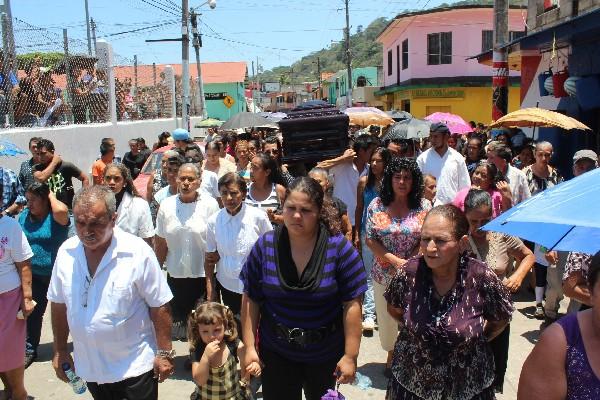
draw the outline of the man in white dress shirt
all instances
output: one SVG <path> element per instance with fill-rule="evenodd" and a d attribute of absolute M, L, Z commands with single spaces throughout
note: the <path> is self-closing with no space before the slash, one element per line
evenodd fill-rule
<path fill-rule="evenodd" d="M 437 191 L 435 205 L 449 204 L 453 201 L 457 193 L 464 188 L 471 185 L 470 177 L 466 165 L 464 158 L 460 153 L 448 146 L 448 139 L 450 136 L 450 131 L 446 125 L 442 123 L 433 123 L 430 128 L 430 137 L 431 147 L 417 157 L 417 163 L 423 175 L 429 174 L 435 177 L 437 181 Z"/>
<path fill-rule="evenodd" d="M 513 206 L 531 197 L 531 195 L 525 174 L 520 170 L 510 165 L 512 158 L 512 153 L 510 149 L 500 142 L 494 141 L 487 146 L 487 155 L 488 161 L 494 164 L 503 175 L 509 186 L 512 194 L 512 198 Z"/>
<path fill-rule="evenodd" d="M 112 398 L 138 400 L 154 400 L 158 398 L 158 384 L 172 374 L 174 353 L 171 341 L 171 317 L 169 305 L 172 295 L 152 249 L 140 238 L 115 228 L 116 202 L 114 195 L 107 186 L 95 185 L 81 190 L 75 197 L 73 203 L 74 217 L 77 234 L 62 245 L 58 252 L 47 296 L 51 303 L 54 344 L 53 366 L 60 380 L 68 381 L 62 367 L 65 362 L 87 383 L 89 390 L 95 400 Z M 67 341 L 70 333 L 73 341 L 75 364 L 68 350 Z"/>

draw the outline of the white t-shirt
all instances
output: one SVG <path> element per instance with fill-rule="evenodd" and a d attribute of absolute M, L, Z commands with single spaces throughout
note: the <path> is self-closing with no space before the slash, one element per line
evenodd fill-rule
<path fill-rule="evenodd" d="M 125 192 L 121 202 L 117 211 L 116 225 L 124 231 L 142 238 L 150 238 L 154 236 L 154 227 L 148 202 L 140 197 L 130 195 L 129 193 Z"/>
<path fill-rule="evenodd" d="M 218 179 L 217 174 L 211 171 L 203 170 L 202 173 L 202 180 L 200 188 L 200 193 L 203 191 L 208 194 L 216 200 L 221 196 L 218 190 Z"/>
<path fill-rule="evenodd" d="M 362 171 L 359 171 L 353 161 L 349 161 L 337 165 L 331 168 L 329 171 L 334 177 L 334 183 L 333 196 L 339 198 L 346 204 L 348 216 L 351 224 L 353 227 L 355 224 L 355 212 L 357 201 L 357 188 L 360 177 L 366 175 L 368 172 L 368 163 Z"/>
<path fill-rule="evenodd" d="M 243 285 L 238 276 L 247 257 L 255 243 L 261 235 L 273 229 L 266 213 L 258 208 L 243 204 L 241 210 L 234 216 L 230 215 L 226 209 L 222 209 L 208 219 L 206 251 L 211 252 L 218 251 L 220 259 L 216 267 L 217 279 L 225 289 L 239 294 L 243 293 Z"/>
<path fill-rule="evenodd" d="M 437 181 L 437 191 L 434 205 L 449 204 L 453 201 L 459 191 L 471 185 L 470 177 L 465 162 L 464 157 L 454 149 L 448 147 L 446 152 L 442 157 L 432 147 L 417 157 L 417 163 L 423 175 L 429 174 L 435 177 Z"/>
<path fill-rule="evenodd" d="M 47 296 L 51 302 L 65 304 L 69 329 L 73 340 L 75 367 L 78 375 L 85 380 L 100 383 L 113 383 L 148 372 L 152 369 L 157 348 L 154 326 L 150 317 L 150 308 L 159 307 L 169 302 L 173 297 L 152 249 L 140 238 L 125 232 L 117 227 L 113 232 L 111 243 L 100 262 L 94 276 L 90 277 L 83 245 L 77 236 L 67 239 L 59 249 L 54 266 Z"/>
<path fill-rule="evenodd" d="M 178 196 L 171 196 L 162 201 L 156 220 L 156 235 L 166 240 L 168 248 L 167 256 L 165 260 L 164 265 L 170 275 L 175 278 L 196 278 L 205 276 L 204 263 L 206 248 L 206 235 L 208 218 L 220 210 L 217 201 L 204 193 L 199 193 L 197 201 L 190 203 L 182 203 Z"/>
<path fill-rule="evenodd" d="M 0 217 L 0 294 L 13 290 L 21 285 L 21 280 L 14 262 L 22 262 L 31 258 L 33 254 L 25 235 L 16 219 L 6 216 Z"/>

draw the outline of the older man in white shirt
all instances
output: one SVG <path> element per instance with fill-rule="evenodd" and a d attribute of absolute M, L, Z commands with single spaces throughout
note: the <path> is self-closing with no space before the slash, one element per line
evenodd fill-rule
<path fill-rule="evenodd" d="M 509 148 L 500 142 L 494 141 L 487 146 L 487 153 L 488 161 L 494 164 L 503 175 L 509 186 L 512 194 L 512 200 L 513 206 L 531 197 L 531 193 L 527 181 L 525 174 L 520 170 L 510 165 L 512 158 L 512 153 Z"/>
<path fill-rule="evenodd" d="M 73 207 L 77 236 L 66 241 L 58 252 L 47 296 L 51 303 L 54 350 L 53 366 L 58 377 L 66 383 L 67 379 L 62 367 L 64 363 L 75 367 L 77 374 L 86 381 L 94 399 L 109 399 L 154 400 L 158 398 L 158 384 L 173 373 L 173 355 L 171 336 L 171 316 L 168 304 L 172 295 L 151 248 L 140 238 L 115 228 L 116 202 L 114 195 L 108 187 L 97 185 L 82 189 L 74 198 Z M 67 348 L 69 332 L 73 339 L 75 365 Z"/>
<path fill-rule="evenodd" d="M 437 191 L 435 205 L 448 204 L 452 202 L 458 192 L 464 188 L 470 186 L 471 182 L 464 158 L 461 154 L 448 146 L 448 139 L 450 135 L 450 131 L 446 125 L 442 123 L 433 123 L 430 128 L 430 137 L 431 147 L 417 157 L 417 163 L 423 175 L 429 174 L 435 177 L 437 181 Z"/>

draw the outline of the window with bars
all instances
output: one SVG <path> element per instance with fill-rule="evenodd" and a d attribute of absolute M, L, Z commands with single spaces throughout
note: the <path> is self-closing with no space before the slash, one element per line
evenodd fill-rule
<path fill-rule="evenodd" d="M 393 59 L 392 50 L 390 49 L 387 54 L 387 75 L 390 76 L 392 75 L 393 63 Z"/>
<path fill-rule="evenodd" d="M 452 32 L 442 32 L 438 33 L 427 34 L 428 60 L 428 65 L 452 64 Z"/>
<path fill-rule="evenodd" d="M 403 70 L 408 68 L 408 61 L 409 57 L 408 50 L 408 39 L 405 39 L 402 43 L 402 68 Z"/>
<path fill-rule="evenodd" d="M 482 33 L 482 42 L 481 53 L 486 52 L 493 49 L 493 31 L 491 30 L 483 30 Z"/>

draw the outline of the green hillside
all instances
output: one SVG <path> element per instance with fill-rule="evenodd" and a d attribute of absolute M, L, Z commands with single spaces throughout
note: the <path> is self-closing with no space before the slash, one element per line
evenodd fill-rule
<path fill-rule="evenodd" d="M 345 68 L 345 42 L 341 41 L 332 44 L 329 48 L 320 50 L 312 53 L 289 66 L 279 66 L 261 73 L 259 77 L 261 82 L 299 83 L 310 81 L 317 81 L 317 57 L 319 59 L 322 72 L 335 72 Z M 387 18 L 381 17 L 372 22 L 364 29 L 359 25 L 356 33 L 351 35 L 350 40 L 352 55 L 352 67 L 379 66 L 382 62 L 382 46 L 374 40 L 388 22 Z"/>

